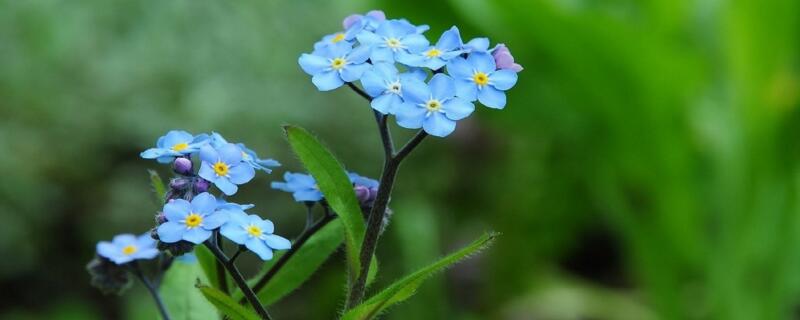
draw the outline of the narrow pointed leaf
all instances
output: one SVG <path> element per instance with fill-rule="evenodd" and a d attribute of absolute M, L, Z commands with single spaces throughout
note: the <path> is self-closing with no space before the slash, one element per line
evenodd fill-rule
<path fill-rule="evenodd" d="M 148 170 L 151 185 L 158 205 L 162 205 L 165 201 L 166 193 L 166 188 L 164 183 L 161 177 L 156 171 L 152 170 Z"/>
<path fill-rule="evenodd" d="M 469 245 L 415 272 L 396 282 L 366 301 L 347 312 L 342 318 L 342 320 L 364 320 L 373 319 L 390 307 L 411 297 L 424 280 L 450 266 L 455 264 L 489 246 L 498 235 L 495 233 L 487 233 Z"/>
<path fill-rule="evenodd" d="M 360 268 L 359 256 L 361 243 L 364 236 L 365 226 L 361 211 L 350 181 L 343 167 L 329 151 L 312 135 L 304 129 L 294 126 L 285 126 L 284 128 L 290 145 L 307 170 L 315 179 L 326 200 L 339 217 L 344 228 L 347 259 L 350 279 L 357 279 Z"/>
<path fill-rule="evenodd" d="M 199 281 L 196 286 L 205 298 L 216 307 L 219 312 L 232 320 L 260 320 L 259 316 L 252 311 L 239 304 L 229 296 L 217 289 L 200 283 Z"/>
<path fill-rule="evenodd" d="M 204 274 L 212 286 L 218 289 L 219 279 L 218 281 L 218 276 L 216 259 L 214 256 L 206 246 L 195 246 L 194 251 L 197 258 L 199 264 L 202 269 Z"/>
<path fill-rule="evenodd" d="M 208 302 L 198 290 L 194 287 L 197 280 L 207 281 L 199 264 L 192 259 L 190 255 L 186 255 L 175 260 L 167 271 L 160 287 L 160 294 L 169 313 L 172 319 L 218 320 L 219 316 L 213 305 Z"/>

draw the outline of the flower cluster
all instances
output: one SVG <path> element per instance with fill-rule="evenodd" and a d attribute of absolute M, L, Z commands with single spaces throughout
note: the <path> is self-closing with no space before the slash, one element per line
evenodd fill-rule
<path fill-rule="evenodd" d="M 506 104 L 505 92 L 516 84 L 518 72 L 523 70 L 503 43 L 491 48 L 488 38 L 476 38 L 463 43 L 458 27 L 454 26 L 443 33 L 435 43 L 431 43 L 425 36 L 428 26 L 416 26 L 404 19 L 387 19 L 382 11 L 372 11 L 364 15 L 351 15 L 343 21 L 343 31 L 327 35 L 315 44 L 313 53 L 300 55 L 299 62 L 301 68 L 312 77 L 313 84 L 321 91 L 329 91 L 340 87 L 346 83 L 360 82 L 363 89 L 371 98 L 371 107 L 384 115 L 394 115 L 399 126 L 412 129 L 422 129 L 430 135 L 445 137 L 455 130 L 456 122 L 469 116 L 475 109 L 474 102 L 478 101 L 489 108 L 502 109 Z"/>
<path fill-rule="evenodd" d="M 311 175 L 299 173 L 285 172 L 283 182 L 271 182 L 271 188 L 291 193 L 296 202 L 315 202 L 322 201 L 324 197 L 315 180 Z M 361 176 L 353 172 L 348 172 L 348 176 L 352 184 L 357 198 L 362 207 L 371 205 L 377 194 L 379 182 L 376 180 Z"/>

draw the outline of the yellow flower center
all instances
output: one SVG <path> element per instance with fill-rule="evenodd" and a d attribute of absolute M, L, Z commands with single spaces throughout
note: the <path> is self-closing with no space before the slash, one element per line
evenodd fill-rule
<path fill-rule="evenodd" d="M 435 99 L 430 99 L 432 100 L 427 101 L 425 105 L 426 109 L 431 112 L 439 111 L 440 110 L 442 106 L 441 102 Z"/>
<path fill-rule="evenodd" d="M 386 40 L 386 45 L 390 48 L 397 49 L 395 48 L 400 48 L 402 45 L 401 41 L 399 39 L 395 38 L 390 38 Z"/>
<path fill-rule="evenodd" d="M 122 249 L 122 253 L 125 255 L 131 255 L 137 252 L 138 250 L 138 248 L 136 246 L 132 245 L 127 245 Z"/>
<path fill-rule="evenodd" d="M 185 222 L 186 225 L 189 229 L 194 228 L 200 226 L 203 220 L 202 216 L 199 215 L 195 213 L 191 213 L 186 217 Z"/>
<path fill-rule="evenodd" d="M 331 61 L 331 66 L 334 70 L 338 70 L 341 69 L 345 66 L 347 61 L 343 58 L 336 58 Z"/>
<path fill-rule="evenodd" d="M 439 49 L 435 48 L 432 48 L 425 53 L 425 54 L 428 58 L 432 58 L 439 57 L 442 53 Z"/>
<path fill-rule="evenodd" d="M 473 81 L 480 86 L 484 86 L 488 84 L 489 82 L 489 77 L 486 73 L 480 72 L 475 72 L 473 76 Z"/>
<path fill-rule="evenodd" d="M 261 237 L 262 235 L 262 230 L 258 227 L 254 225 L 251 225 L 247 227 L 247 233 L 252 237 Z"/>
<path fill-rule="evenodd" d="M 174 151 L 179 152 L 188 148 L 189 147 L 188 143 L 182 142 L 174 145 L 173 145 L 171 149 Z"/>
<path fill-rule="evenodd" d="M 213 165 L 213 168 L 217 176 L 227 176 L 229 171 L 229 167 L 226 163 L 219 161 Z"/>
<path fill-rule="evenodd" d="M 345 34 L 343 33 L 338 33 L 332 38 L 331 42 L 335 44 L 345 39 Z"/>

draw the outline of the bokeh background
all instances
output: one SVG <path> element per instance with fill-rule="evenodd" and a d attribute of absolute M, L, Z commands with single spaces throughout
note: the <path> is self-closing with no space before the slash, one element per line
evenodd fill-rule
<path fill-rule="evenodd" d="M 10 0 L 0 2 L 0 319 L 153 319 L 153 305 L 139 285 L 123 297 L 106 297 L 90 287 L 84 265 L 92 256 L 95 242 L 122 232 L 142 232 L 151 227 L 156 204 L 149 190 L 147 168 L 169 175 L 169 169 L 137 156 L 168 129 L 180 128 L 195 132 L 217 131 L 285 164 L 272 175 L 261 175 L 237 194 L 237 202 L 257 204 L 256 212 L 275 221 L 279 232 L 290 237 L 303 229 L 304 211 L 286 194 L 267 189 L 286 170 L 301 170 L 282 137 L 281 123 L 299 124 L 317 133 L 352 170 L 377 178 L 381 165 L 381 149 L 370 110 L 360 97 L 345 89 L 319 93 L 295 62 L 321 36 L 338 30 L 345 15 L 379 8 L 391 16 L 431 25 L 430 40 L 452 25 L 459 26 L 465 39 L 483 35 L 507 44 L 524 69 L 504 111 L 481 108 L 446 139 L 429 139 L 402 167 L 392 206 L 397 213 L 378 250 L 383 267 L 376 288 L 491 229 L 504 233 L 492 249 L 426 283 L 416 297 L 394 309 L 387 319 L 791 319 L 800 317 L 800 30 L 800 3 L 795 0 L 628 0 L 198 1 Z M 330 319 L 341 303 L 344 284 L 343 257 L 336 255 L 300 290 L 271 308 L 278 319 Z M 398 141 L 412 132 L 394 127 Z M 255 272 L 255 259 L 249 259 L 245 270 Z"/>

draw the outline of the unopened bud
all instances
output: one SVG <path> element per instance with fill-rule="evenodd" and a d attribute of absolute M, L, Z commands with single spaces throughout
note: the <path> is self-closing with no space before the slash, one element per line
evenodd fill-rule
<path fill-rule="evenodd" d="M 192 167 L 193 165 L 191 160 L 187 158 L 181 157 L 179 157 L 174 160 L 173 165 L 173 169 L 175 173 L 182 175 L 187 175 L 192 173 Z"/>
<path fill-rule="evenodd" d="M 210 182 L 206 180 L 201 178 L 197 178 L 194 183 L 194 190 L 196 194 L 207 192 L 210 187 Z"/>
<path fill-rule="evenodd" d="M 184 178 L 173 178 L 170 182 L 169 187 L 174 190 L 180 191 L 181 190 L 185 190 L 189 184 L 191 180 Z"/>

